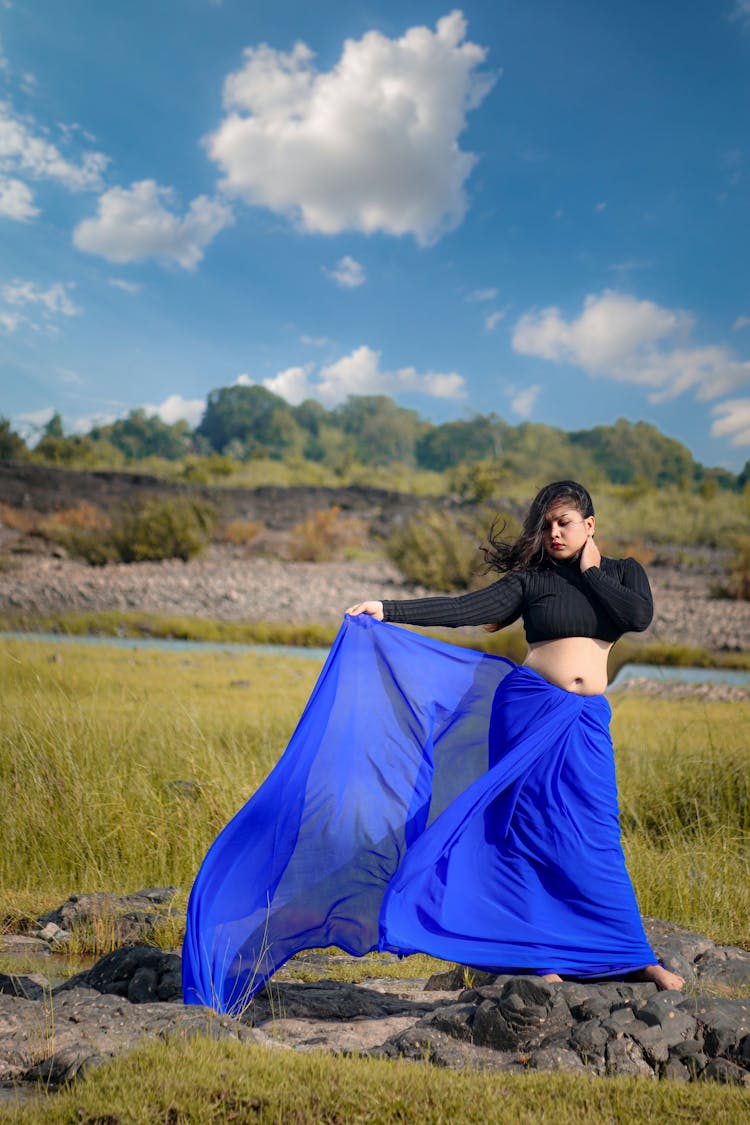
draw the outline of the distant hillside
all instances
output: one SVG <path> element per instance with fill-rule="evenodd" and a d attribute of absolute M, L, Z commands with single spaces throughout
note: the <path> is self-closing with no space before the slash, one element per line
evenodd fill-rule
<path fill-rule="evenodd" d="M 80 469 L 134 468 L 147 459 L 176 463 L 198 458 L 213 458 L 211 472 L 229 477 L 237 465 L 263 459 L 324 469 L 331 478 L 345 479 L 354 465 L 380 469 L 394 465 L 436 473 L 452 473 L 481 464 L 491 464 L 495 479 L 524 478 L 540 481 L 571 476 L 591 482 L 647 486 L 675 485 L 685 489 L 742 489 L 750 478 L 750 461 L 738 476 L 720 468 L 707 468 L 695 461 L 687 447 L 648 423 L 619 420 L 613 424 L 569 433 L 551 426 L 527 422 L 514 427 L 492 412 L 436 425 L 385 396 L 354 396 L 330 410 L 312 399 L 294 407 L 262 386 L 235 385 L 211 391 L 200 423 L 193 431 L 184 420 L 170 425 L 140 409 L 108 425 L 93 427 L 88 434 L 66 435 L 57 413 L 45 426 L 39 442 L 30 450 L 4 419 L 0 418 L 0 460 L 27 460 Z"/>

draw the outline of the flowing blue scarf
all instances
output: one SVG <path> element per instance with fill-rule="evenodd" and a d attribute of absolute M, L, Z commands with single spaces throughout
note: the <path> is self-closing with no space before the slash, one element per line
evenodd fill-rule
<path fill-rule="evenodd" d="M 580 696 L 557 688 L 532 671 L 504 659 L 452 646 L 361 615 L 344 621 L 287 750 L 265 782 L 216 839 L 203 862 L 190 897 L 183 954 L 183 990 L 186 1003 L 206 1004 L 222 1012 L 239 1012 L 262 984 L 297 951 L 333 945 L 358 956 L 375 949 L 407 954 L 417 951 L 495 971 L 556 972 L 579 976 L 618 976 L 654 962 L 621 851 L 609 705 L 603 696 Z"/>

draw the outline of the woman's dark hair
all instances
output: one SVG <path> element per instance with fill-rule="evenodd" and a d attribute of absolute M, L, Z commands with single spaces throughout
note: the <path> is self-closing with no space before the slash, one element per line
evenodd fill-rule
<path fill-rule="evenodd" d="M 571 504 L 584 518 L 595 515 L 591 496 L 583 486 L 573 480 L 563 480 L 550 483 L 543 487 L 534 498 L 524 521 L 522 532 L 514 542 L 508 543 L 501 538 L 503 527 L 497 532 L 494 523 L 487 537 L 488 546 L 482 547 L 488 569 L 503 573 L 522 568 L 538 568 L 546 559 L 542 538 L 544 530 L 545 517 L 550 508 L 562 502 Z"/>

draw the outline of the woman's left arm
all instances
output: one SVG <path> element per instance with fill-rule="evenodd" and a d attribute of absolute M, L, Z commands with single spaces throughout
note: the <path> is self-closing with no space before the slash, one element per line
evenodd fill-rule
<path fill-rule="evenodd" d="M 636 560 L 628 557 L 620 562 L 620 574 L 606 574 L 600 565 L 601 556 L 592 539 L 588 539 L 581 556 L 581 570 L 585 583 L 606 610 L 608 614 L 623 631 L 644 631 L 649 625 L 653 617 L 653 600 L 646 572 Z"/>

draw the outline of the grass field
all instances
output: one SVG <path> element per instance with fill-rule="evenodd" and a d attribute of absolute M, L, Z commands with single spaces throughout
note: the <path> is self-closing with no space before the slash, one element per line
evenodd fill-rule
<path fill-rule="evenodd" d="M 265 777 L 285 746 L 319 671 L 320 661 L 258 655 L 161 653 L 22 641 L 5 641 L 0 652 L 0 816 L 4 830 L 0 861 L 0 926 L 15 931 L 74 892 L 101 890 L 128 892 L 147 886 L 176 885 L 183 905 L 199 863 L 218 831 Z M 55 1098 L 55 1117 L 37 1105 L 24 1120 L 100 1121 L 93 1106 L 108 1106 L 109 1121 L 487 1121 L 641 1121 L 647 1115 L 683 1121 L 747 1121 L 750 1103 L 743 1092 L 618 1082 L 593 1083 L 544 1074 L 523 1080 L 439 1073 L 431 1068 L 350 1060 L 268 1056 L 207 1043 L 152 1045 L 84 1081 L 72 1094 Z M 750 923 L 750 704 L 673 702 L 627 694 L 612 699 L 626 851 L 642 911 L 694 928 L 724 943 L 747 944 Z M 424 975 L 429 968 L 404 961 L 396 968 L 406 976 Z M 174 926 L 164 929 L 162 944 L 175 945 L 181 935 Z M 166 1075 L 176 1067 L 183 1075 L 181 1092 Z M 144 1092 L 135 1108 L 127 1093 L 135 1084 Z M 294 1087 L 294 1096 L 279 1091 L 279 1067 L 285 1070 L 284 1090 Z"/>
<path fill-rule="evenodd" d="M 410 1121 L 422 1125 L 639 1125 L 646 1121 L 700 1125 L 746 1125 L 750 1111 L 750 1091 L 734 1088 L 632 1079 L 600 1079 L 548 1073 L 511 1076 L 447 1071 L 428 1064 L 361 1059 L 266 1050 L 233 1043 L 204 1041 L 152 1043 L 85 1078 L 70 1090 L 4 1116 L 18 1125 L 214 1125 L 221 1123 L 254 1123 L 260 1125 L 402 1125 Z"/>

